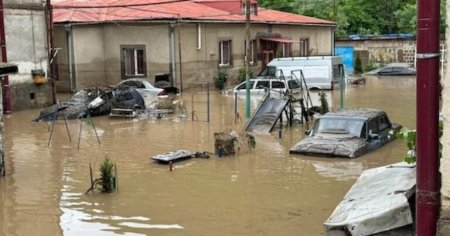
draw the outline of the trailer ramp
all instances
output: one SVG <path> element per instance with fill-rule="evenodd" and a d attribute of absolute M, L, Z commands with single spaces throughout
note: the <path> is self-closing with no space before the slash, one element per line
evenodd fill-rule
<path fill-rule="evenodd" d="M 268 133 L 272 131 L 276 123 L 282 114 L 283 111 L 286 107 L 289 101 L 286 99 L 279 99 L 271 98 L 270 96 L 266 95 L 249 120 L 244 128 L 245 131 L 251 132 L 255 131 L 259 133 Z"/>

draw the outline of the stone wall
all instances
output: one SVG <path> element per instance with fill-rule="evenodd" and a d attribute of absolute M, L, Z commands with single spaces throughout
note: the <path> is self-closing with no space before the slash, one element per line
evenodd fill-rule
<path fill-rule="evenodd" d="M 364 68 L 368 66 L 382 66 L 391 63 L 397 62 L 410 64 L 415 65 L 416 41 L 415 39 L 401 39 L 382 38 L 378 39 L 372 39 L 350 40 L 336 40 L 336 46 L 352 46 L 354 49 L 354 57 L 355 59 L 357 54 L 360 54 L 362 63 Z M 445 41 L 441 41 L 441 51 L 445 53 Z M 444 61 L 446 61 L 446 57 L 443 57 Z"/>

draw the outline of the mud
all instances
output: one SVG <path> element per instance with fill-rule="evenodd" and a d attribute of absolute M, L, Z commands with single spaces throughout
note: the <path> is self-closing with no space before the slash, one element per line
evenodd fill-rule
<path fill-rule="evenodd" d="M 99 145 L 93 128 L 83 120 L 70 120 L 68 126 L 71 137 L 70 141 L 63 121 L 57 121 L 52 139 L 48 147 L 49 127 L 46 122 L 34 123 L 30 122 L 38 114 L 38 110 L 16 112 L 5 117 L 6 177 L 0 179 L 0 235 L 275 235 L 323 235 L 323 224 L 363 170 L 400 161 L 406 150 L 406 145 L 397 140 L 377 150 L 352 160 L 335 158 L 331 159 L 289 154 L 289 148 L 303 137 L 307 125 L 297 125 L 291 128 L 276 126 L 272 134 L 255 134 L 256 148 L 249 153 L 219 158 L 213 155 L 209 159 L 197 158 L 173 164 L 173 171 L 169 171 L 168 166 L 155 163 L 149 158 L 157 154 L 181 149 L 214 152 L 214 133 L 230 129 L 239 131 L 244 126 L 245 118 L 244 99 L 238 99 L 239 120 L 234 114 L 234 96 L 213 93 L 210 97 L 210 122 L 205 122 L 206 102 L 191 103 L 192 94 L 185 92 L 183 96 L 188 116 L 184 120 L 177 117 L 164 117 L 160 119 L 148 116 L 142 116 L 135 119 L 112 119 L 108 117 L 94 117 L 94 124 L 100 140 Z M 415 77 L 379 78 L 367 78 L 366 84 L 346 88 L 344 107 L 370 107 L 385 110 L 393 121 L 409 128 L 415 128 Z M 89 163 L 93 166 L 95 178 L 99 175 L 98 169 L 106 155 L 117 164 L 119 179 L 119 193 L 84 195 L 89 186 Z M 340 100 L 339 91 L 327 92 L 333 108 L 339 108 Z M 197 117 L 196 122 L 191 119 L 193 112 Z M 195 101 L 205 101 L 200 98 Z"/>

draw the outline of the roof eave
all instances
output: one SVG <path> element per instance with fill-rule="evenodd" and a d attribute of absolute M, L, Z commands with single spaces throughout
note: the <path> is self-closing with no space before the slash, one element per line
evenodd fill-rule
<path fill-rule="evenodd" d="M 65 25 L 69 24 L 74 25 L 94 25 L 106 23 L 171 23 L 175 22 L 188 23 L 212 23 L 221 24 L 219 23 L 226 24 L 244 24 L 247 22 L 240 20 L 212 20 L 190 19 L 182 18 L 184 19 L 170 18 L 164 18 L 160 19 L 154 19 L 132 20 L 126 20 L 116 21 L 118 20 L 110 21 L 72 21 L 54 22 L 55 25 Z M 307 23 L 285 22 L 261 21 L 251 21 L 250 24 L 260 24 L 283 25 L 301 26 L 316 27 L 329 27 L 336 28 L 337 24 L 321 23 Z"/>

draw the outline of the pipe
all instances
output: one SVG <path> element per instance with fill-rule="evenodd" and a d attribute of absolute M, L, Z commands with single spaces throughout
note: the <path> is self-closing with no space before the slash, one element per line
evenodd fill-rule
<path fill-rule="evenodd" d="M 74 80 L 73 71 L 73 49 L 72 28 L 70 24 L 65 26 L 67 39 L 67 57 L 68 61 L 69 77 L 69 90 L 70 92 L 74 92 L 74 83 L 73 78 Z"/>
<path fill-rule="evenodd" d="M 170 55 L 171 71 L 172 78 L 171 83 L 174 86 L 177 84 L 175 83 L 177 75 L 176 74 L 176 59 L 175 52 L 176 48 L 175 43 L 175 34 L 174 29 L 175 31 L 175 26 L 173 22 L 169 24 L 169 41 L 169 51 Z"/>
<path fill-rule="evenodd" d="M 0 41 L 1 45 L 0 46 L 1 48 L 2 62 L 6 63 L 7 61 L 7 52 L 6 43 L 5 30 L 4 17 L 4 13 L 3 0 L 0 0 Z M 4 105 L 4 113 L 9 115 L 12 111 L 11 93 L 10 92 L 9 78 L 6 74 L 3 78 L 3 91 Z"/>
<path fill-rule="evenodd" d="M 48 73 L 48 76 L 50 80 L 52 93 L 52 103 L 56 105 L 56 94 L 55 81 L 56 77 L 55 73 L 56 73 L 55 61 L 53 60 L 53 56 L 56 56 L 56 52 L 54 55 L 54 45 L 53 26 L 54 28 L 53 21 L 53 11 L 52 6 L 50 0 L 46 0 L 46 8 L 47 26 L 47 34 L 48 56 L 48 64 L 50 73 Z"/>
<path fill-rule="evenodd" d="M 180 18 L 178 18 L 177 26 L 178 42 L 178 48 L 179 54 L 178 52 L 179 62 L 179 80 L 180 90 L 182 93 L 183 89 L 182 74 L 182 56 L 181 39 L 180 22 Z"/>
<path fill-rule="evenodd" d="M 436 235 L 437 230 L 436 227 L 439 211 L 440 194 L 439 189 L 439 126 L 438 128 L 439 110 L 439 41 L 440 5 L 440 0 L 418 0 L 417 9 L 417 53 L 416 57 L 417 61 L 417 137 L 417 174 L 416 197 L 416 235 L 420 236 L 431 235 Z"/>

